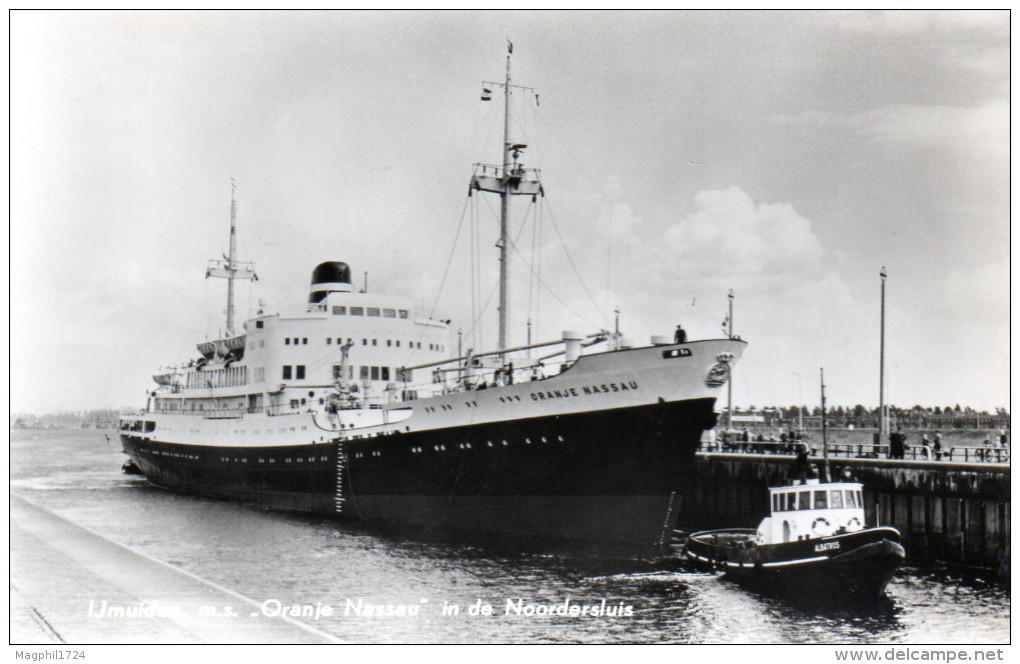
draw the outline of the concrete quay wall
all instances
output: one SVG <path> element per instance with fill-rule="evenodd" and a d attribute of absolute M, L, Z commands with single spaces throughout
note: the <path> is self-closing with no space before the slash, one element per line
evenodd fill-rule
<path fill-rule="evenodd" d="M 847 469 L 864 488 L 867 525 L 892 525 L 899 530 L 909 559 L 916 562 L 950 564 L 985 568 L 1008 574 L 1010 547 L 1010 467 L 1006 464 L 839 458 L 830 460 L 831 476 L 837 480 Z M 731 527 L 755 527 L 769 511 L 767 487 L 783 482 L 794 460 L 791 456 L 736 453 L 698 453 L 684 490 L 678 528 L 686 531 Z M 811 461 L 821 469 L 821 457 L 812 457 Z"/>

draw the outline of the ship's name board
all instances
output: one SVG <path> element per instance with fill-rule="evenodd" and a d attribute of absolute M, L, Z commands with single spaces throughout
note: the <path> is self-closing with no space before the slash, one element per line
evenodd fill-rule
<path fill-rule="evenodd" d="M 586 395 L 615 392 L 635 390 L 639 389 L 637 381 L 627 381 L 625 382 L 586 386 L 534 392 L 530 394 L 531 399 L 534 401 L 576 397 Z"/>
<path fill-rule="evenodd" d="M 816 552 L 820 552 L 828 550 L 836 550 L 840 549 L 840 542 L 837 541 L 833 542 L 822 543 L 815 545 L 814 549 Z"/>

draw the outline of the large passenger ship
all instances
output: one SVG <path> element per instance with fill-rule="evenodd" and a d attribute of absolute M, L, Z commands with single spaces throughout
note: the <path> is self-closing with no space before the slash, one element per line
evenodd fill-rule
<path fill-rule="evenodd" d="M 178 491 L 245 501 L 270 508 L 325 513 L 402 532 L 440 538 L 465 536 L 517 547 L 536 542 L 564 543 L 596 555 L 652 555 L 665 549 L 677 518 L 680 492 L 702 432 L 715 426 L 715 402 L 745 344 L 736 338 L 689 341 L 655 336 L 647 346 L 633 346 L 616 331 L 565 332 L 557 340 L 511 348 L 506 345 L 507 218 L 512 197 L 544 195 L 538 172 L 518 163 L 525 145 L 512 141 L 506 132 L 500 165 L 476 165 L 470 191 L 501 196 L 499 346 L 487 352 L 459 351 L 449 320 L 430 319 L 407 298 L 354 288 L 349 264 L 329 261 L 313 268 L 308 299 L 296 314 L 259 312 L 235 331 L 233 297 L 235 280 L 254 278 L 254 267 L 236 257 L 236 204 L 231 196 L 229 257 L 211 263 L 207 275 L 228 279 L 227 334 L 198 344 L 198 357 L 154 376 L 156 384 L 142 413 L 121 420 L 123 449 L 151 483 Z M 508 115 L 513 91 L 508 53 L 505 81 L 485 88 L 502 87 Z"/>

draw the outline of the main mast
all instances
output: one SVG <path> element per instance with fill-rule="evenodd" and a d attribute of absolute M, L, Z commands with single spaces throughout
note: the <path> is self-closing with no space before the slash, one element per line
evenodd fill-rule
<path fill-rule="evenodd" d="M 471 191 L 477 190 L 501 194 L 500 218 L 500 236 L 498 242 L 500 267 L 499 282 L 499 321 L 498 350 L 507 349 L 509 270 L 509 254 L 510 242 L 509 235 L 510 199 L 511 195 L 544 195 L 537 169 L 526 169 L 517 162 L 522 152 L 527 148 L 526 144 L 512 141 L 510 137 L 510 111 L 513 86 L 528 91 L 532 89 L 511 85 L 511 57 L 513 50 L 512 43 L 508 42 L 505 80 L 503 84 L 484 82 L 483 86 L 502 85 L 504 89 L 504 125 L 502 166 L 475 164 L 475 171 L 471 181 Z M 483 87 L 482 101 L 491 100 L 491 88 Z"/>
<path fill-rule="evenodd" d="M 511 62 L 512 46 L 508 45 L 508 52 L 506 60 L 506 76 L 505 80 L 503 157 L 504 189 L 501 193 L 500 237 L 498 245 L 500 252 L 499 302 L 498 310 L 499 318 L 498 349 L 502 350 L 507 347 L 506 334 L 507 322 L 508 278 L 509 274 L 508 255 L 509 236 L 508 231 L 508 222 L 510 211 L 510 199 L 507 188 L 509 183 L 506 174 L 511 172 L 512 164 L 511 150 L 509 138 L 511 94 Z"/>
<path fill-rule="evenodd" d="M 228 282 L 226 317 L 226 337 L 234 336 L 234 283 L 235 279 L 257 280 L 254 270 L 254 262 L 238 262 L 236 254 L 236 201 L 235 196 L 236 184 L 232 179 L 231 187 L 229 255 L 224 257 L 225 260 L 210 260 L 207 269 L 206 278 L 213 277 L 226 278 Z"/>

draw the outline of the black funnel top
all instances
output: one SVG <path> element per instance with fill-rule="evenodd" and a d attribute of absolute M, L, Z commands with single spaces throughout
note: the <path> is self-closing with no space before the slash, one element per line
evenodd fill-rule
<path fill-rule="evenodd" d="M 314 268 L 311 280 L 311 285 L 327 283 L 351 283 L 351 271 L 349 265 L 343 262 L 333 261 L 321 263 Z"/>
<path fill-rule="evenodd" d="M 309 303 L 317 303 L 325 299 L 331 290 L 346 291 L 350 288 L 332 288 L 322 285 L 329 284 L 351 284 L 351 273 L 350 268 L 345 262 L 331 261 L 322 263 L 315 267 L 312 274 L 309 297 Z"/>

